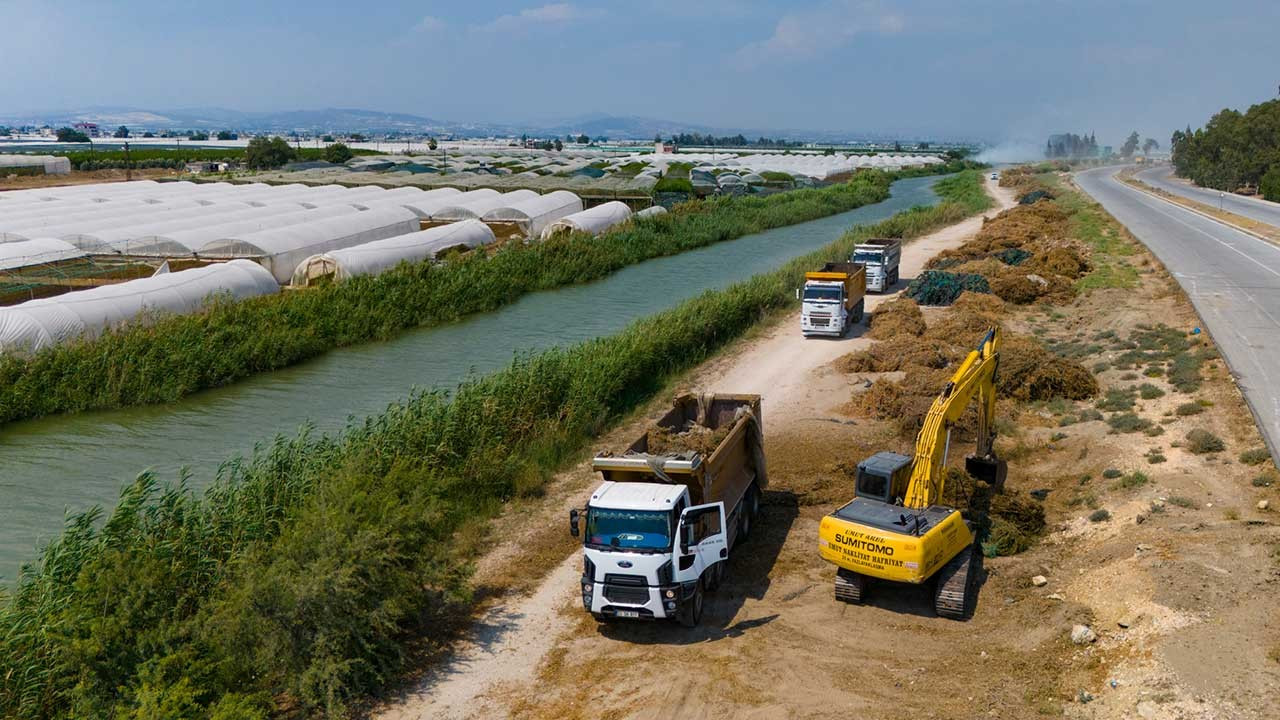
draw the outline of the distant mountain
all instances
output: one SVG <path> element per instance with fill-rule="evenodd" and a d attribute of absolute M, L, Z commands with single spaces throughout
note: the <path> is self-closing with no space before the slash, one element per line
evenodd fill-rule
<path fill-rule="evenodd" d="M 764 137 L 825 142 L 873 141 L 878 142 L 906 139 L 879 133 L 852 133 L 844 131 L 757 129 L 737 127 L 713 127 L 667 119 L 594 113 L 552 121 L 500 123 L 473 123 L 441 120 L 412 114 L 345 108 L 330 108 L 276 112 L 247 112 L 214 107 L 155 110 L 123 106 L 102 106 L 79 109 L 8 115 L 0 113 L 0 125 L 69 125 L 78 122 L 94 122 L 106 128 L 124 125 L 133 129 L 162 130 L 231 130 L 255 133 L 286 133 L 295 131 L 308 134 L 359 132 L 367 134 L 393 133 L 464 137 L 515 136 L 526 134 L 537 137 L 558 137 L 585 134 L 593 138 L 651 140 L 657 135 L 668 137 L 682 132 L 722 136 L 744 135 L 748 138 Z"/>

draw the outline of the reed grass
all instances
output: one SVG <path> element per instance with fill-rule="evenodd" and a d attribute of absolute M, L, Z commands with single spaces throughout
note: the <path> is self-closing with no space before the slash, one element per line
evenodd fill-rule
<path fill-rule="evenodd" d="M 40 564 L 24 567 L 13 595 L 0 604 L 0 717 L 249 718 L 273 715 L 343 717 L 358 700 L 383 689 L 403 672 L 407 658 L 447 643 L 470 607 L 469 559 L 454 534 L 469 523 L 495 515 L 517 493 L 536 491 L 538 482 L 678 373 L 709 357 L 773 311 L 793 304 L 792 291 L 808 268 L 848 256 L 856 243 L 873 236 L 913 237 L 988 207 L 990 202 L 962 190 L 981 176 L 962 173 L 935 209 L 912 209 L 874 226 L 859 226 L 822 249 L 721 291 L 709 291 L 672 309 L 643 319 L 614 336 L 517 358 L 508 369 L 464 382 L 453 393 L 422 392 L 333 436 L 278 438 L 259 447 L 251 458 L 224 463 L 213 486 L 198 494 L 145 473 L 123 492 L 120 504 L 107 516 L 97 509 L 71 516 L 61 536 L 44 548 Z"/>
<path fill-rule="evenodd" d="M 764 197 L 731 197 L 684 205 L 674 212 L 595 238 L 580 233 L 538 244 L 510 244 L 491 256 L 474 253 L 438 264 L 404 264 L 387 273 L 308 290 L 233 302 L 213 299 L 204 312 L 192 315 L 160 317 L 109 332 L 96 339 L 55 346 L 30 357 L 0 355 L 0 423 L 69 412 L 171 402 L 193 393 L 312 359 L 334 348 L 389 339 L 411 328 L 434 326 L 511 303 L 527 293 L 598 279 L 627 265 L 842 212 L 887 198 L 891 182 L 906 173 L 863 172 L 850 182 L 820 189 L 800 190 Z"/>

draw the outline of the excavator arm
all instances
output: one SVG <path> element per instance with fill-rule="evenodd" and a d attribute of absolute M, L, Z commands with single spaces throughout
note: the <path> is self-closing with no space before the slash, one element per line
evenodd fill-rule
<path fill-rule="evenodd" d="M 926 416 L 916 442 L 910 479 L 903 497 L 903 505 L 916 509 L 928 508 L 940 501 L 944 487 L 944 467 L 949 449 L 951 428 L 966 410 L 970 401 L 976 396 L 978 401 L 978 424 L 977 453 L 967 459 L 967 470 L 977 477 L 998 486 L 1003 484 L 1004 465 L 994 455 L 995 384 L 1000 342 L 1000 329 L 991 329 L 977 348 L 969 353 L 941 393 L 934 401 Z"/>

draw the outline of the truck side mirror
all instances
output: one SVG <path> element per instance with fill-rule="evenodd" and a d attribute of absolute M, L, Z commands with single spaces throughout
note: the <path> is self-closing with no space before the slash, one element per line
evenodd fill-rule
<path fill-rule="evenodd" d="M 694 544 L 694 527 L 691 525 L 682 525 L 680 529 L 680 547 L 682 554 L 688 554 L 692 545 Z"/>
<path fill-rule="evenodd" d="M 578 537 L 580 533 L 579 520 L 579 511 L 576 509 L 571 509 L 569 513 L 570 533 L 574 538 Z"/>

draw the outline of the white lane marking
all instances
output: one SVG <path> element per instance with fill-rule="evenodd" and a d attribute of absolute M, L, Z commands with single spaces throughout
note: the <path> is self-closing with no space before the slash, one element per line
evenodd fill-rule
<path fill-rule="evenodd" d="M 1191 230 L 1205 236 L 1238 254 L 1274 276 L 1280 277 L 1280 273 L 1240 249 L 1210 233 L 1186 222 L 1165 211 L 1152 203 L 1166 204 L 1199 218 L 1200 216 L 1175 204 L 1160 200 L 1156 200 L 1136 189 L 1115 180 L 1111 177 L 1114 184 L 1136 194 L 1141 204 L 1150 209 Z M 1274 251 L 1280 252 L 1280 248 L 1260 239 L 1225 226 L 1222 226 L 1228 231 L 1249 239 L 1261 245 Z"/>

